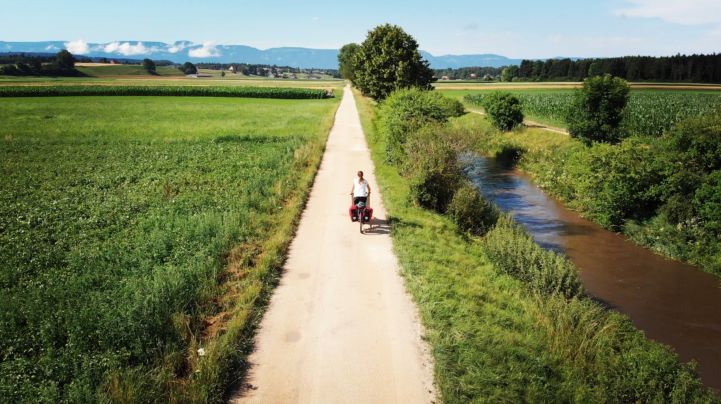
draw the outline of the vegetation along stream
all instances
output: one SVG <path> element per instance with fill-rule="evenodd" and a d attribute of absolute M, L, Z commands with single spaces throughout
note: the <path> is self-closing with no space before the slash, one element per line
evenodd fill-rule
<path fill-rule="evenodd" d="M 651 338 L 673 347 L 683 361 L 696 360 L 702 380 L 711 387 L 721 391 L 721 282 L 711 274 L 705 273 L 687 264 L 662 257 L 627 240 L 622 236 L 607 230 L 583 218 L 540 190 L 522 173 L 494 159 L 475 155 L 464 155 L 465 173 L 484 195 L 526 227 L 540 245 L 546 248 L 564 252 L 578 267 L 582 281 L 588 293 L 614 309 L 624 313 Z"/>

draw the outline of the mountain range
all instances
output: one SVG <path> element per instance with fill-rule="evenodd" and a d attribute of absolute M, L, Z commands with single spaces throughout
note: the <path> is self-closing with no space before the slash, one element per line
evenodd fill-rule
<path fill-rule="evenodd" d="M 189 61 L 195 63 L 232 63 L 265 64 L 306 68 L 334 69 L 338 68 L 337 49 L 317 49 L 297 47 L 277 47 L 263 50 L 243 45 L 223 45 L 210 42 L 196 43 L 189 41 L 177 41 L 171 44 L 161 42 L 139 41 L 117 41 L 105 43 L 89 43 L 82 41 L 60 41 L 12 42 L 0 41 L 0 53 L 18 53 L 22 52 L 47 53 L 67 49 L 73 54 L 91 57 L 121 58 L 167 60 L 178 63 Z M 483 66 L 496 67 L 521 64 L 521 59 L 511 59 L 497 54 L 449 55 L 435 56 L 427 52 L 421 51 L 422 56 L 429 61 L 432 68 L 438 69 Z"/>

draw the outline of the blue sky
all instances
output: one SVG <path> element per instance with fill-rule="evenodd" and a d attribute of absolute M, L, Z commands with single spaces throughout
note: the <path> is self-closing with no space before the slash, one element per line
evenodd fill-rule
<path fill-rule="evenodd" d="M 208 2 L 180 0 L 168 1 L 133 0 L 113 1 L 34 0 L 30 1 L 2 1 L 3 22 L 0 26 L 0 41 L 66 40 L 104 43 L 124 40 L 173 42 L 177 40 L 188 40 L 200 43 L 241 44 L 264 48 L 280 46 L 297 46 L 321 48 L 337 48 L 346 43 L 362 41 L 369 28 L 387 22 L 400 25 L 417 39 L 421 48 L 435 54 L 496 53 L 511 57 L 540 58 L 559 56 L 612 56 L 632 54 L 657 55 L 700 52 L 721 52 L 721 0 L 585 0 L 507 1 L 457 0 L 448 2 L 376 1 L 257 1 L 234 0 Z"/>

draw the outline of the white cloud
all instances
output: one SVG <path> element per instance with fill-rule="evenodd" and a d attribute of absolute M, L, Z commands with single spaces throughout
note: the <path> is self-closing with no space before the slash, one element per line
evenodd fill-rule
<path fill-rule="evenodd" d="M 616 10 L 617 15 L 633 17 L 652 18 L 658 18 L 671 23 L 686 25 L 694 25 L 711 24 L 721 26 L 721 1 L 717 0 L 627 0 L 629 4 L 628 7 Z"/>
<path fill-rule="evenodd" d="M 199 58 L 220 56 L 222 54 L 217 47 L 213 42 L 204 42 L 201 47 L 189 50 L 188 55 L 191 57 Z"/>
<path fill-rule="evenodd" d="M 49 45 L 44 49 L 47 51 L 53 51 L 59 49 L 54 45 Z"/>
<path fill-rule="evenodd" d="M 165 50 L 168 52 L 173 54 L 181 51 L 187 47 L 187 45 L 183 43 L 176 43 L 171 45 Z"/>
<path fill-rule="evenodd" d="M 147 48 L 142 42 L 138 42 L 134 45 L 128 42 L 118 43 L 120 42 L 113 42 L 105 45 L 103 49 L 105 53 L 117 53 L 121 54 L 125 56 L 138 55 L 148 54 L 154 51 L 154 48 Z"/>
<path fill-rule="evenodd" d="M 88 53 L 89 49 L 88 43 L 82 40 L 75 40 L 77 41 L 72 41 L 64 43 L 65 49 L 69 51 L 70 53 L 75 54 L 84 54 Z"/>

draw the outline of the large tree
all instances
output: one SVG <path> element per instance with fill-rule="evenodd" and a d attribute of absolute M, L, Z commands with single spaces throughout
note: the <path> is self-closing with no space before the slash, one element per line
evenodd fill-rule
<path fill-rule="evenodd" d="M 58 67 L 65 69 L 73 69 L 75 64 L 75 59 L 73 55 L 69 51 L 65 50 L 61 50 L 61 51 L 57 53 L 55 62 Z"/>
<path fill-rule="evenodd" d="M 153 74 L 156 73 L 156 65 L 154 61 L 150 59 L 147 58 L 142 61 L 142 65 L 145 70 L 149 73 Z"/>
<path fill-rule="evenodd" d="M 377 27 L 370 31 L 366 39 L 355 54 L 353 65 L 354 84 L 366 95 L 378 100 L 382 100 L 395 90 L 402 88 L 417 87 L 423 89 L 432 89 L 433 73 L 427 61 L 423 60 L 418 50 L 418 45 L 414 38 L 398 26 L 386 24 Z"/>
<path fill-rule="evenodd" d="M 353 73 L 354 67 L 354 58 L 360 47 L 357 43 L 350 43 L 343 46 L 340 50 L 338 55 L 339 67 L 340 74 L 342 78 L 354 82 L 354 77 Z"/>

